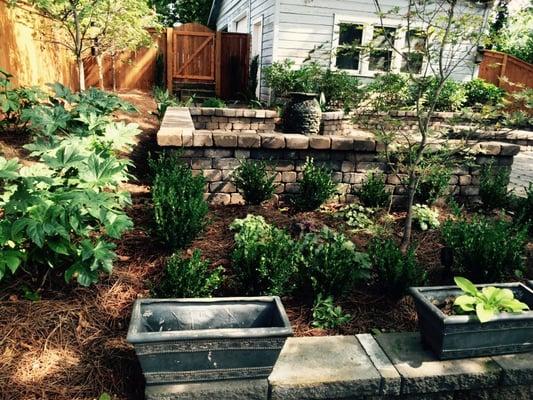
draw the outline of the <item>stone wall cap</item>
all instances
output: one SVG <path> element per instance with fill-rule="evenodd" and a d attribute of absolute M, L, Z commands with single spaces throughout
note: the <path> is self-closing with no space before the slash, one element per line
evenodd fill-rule
<path fill-rule="evenodd" d="M 323 112 L 322 115 L 322 120 L 326 121 L 335 120 L 343 120 L 345 116 L 345 115 L 344 111 L 331 111 L 327 112 Z"/>
<path fill-rule="evenodd" d="M 503 385 L 533 385 L 533 352 L 526 353 L 522 353 L 494 356 L 492 358 L 503 370 Z"/>

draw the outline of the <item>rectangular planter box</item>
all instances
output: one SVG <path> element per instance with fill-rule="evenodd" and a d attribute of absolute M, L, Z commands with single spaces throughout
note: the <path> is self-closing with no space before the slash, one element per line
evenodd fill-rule
<path fill-rule="evenodd" d="M 432 350 L 439 359 L 449 359 L 533 351 L 533 311 L 528 311 L 520 314 L 502 313 L 494 320 L 481 324 L 475 315 L 445 315 L 433 302 L 440 302 L 451 296 L 455 297 L 462 294 L 461 290 L 455 286 L 443 286 L 439 287 L 415 287 L 410 289 L 416 305 L 422 342 Z M 533 310 L 533 290 L 520 283 L 506 283 L 504 284 L 475 285 L 479 288 L 485 286 L 493 286 L 511 289 L 517 299 L 527 304 Z"/>
<path fill-rule="evenodd" d="M 142 299 L 135 301 L 127 338 L 128 342 L 133 344 L 148 385 L 199 382 L 215 380 L 266 378 L 270 373 L 288 336 L 292 336 L 292 330 L 281 301 L 278 297 L 254 297 L 250 298 L 180 299 Z"/>

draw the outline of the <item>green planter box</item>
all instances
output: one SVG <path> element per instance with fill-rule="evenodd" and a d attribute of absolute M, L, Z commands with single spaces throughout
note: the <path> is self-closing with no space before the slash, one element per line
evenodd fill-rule
<path fill-rule="evenodd" d="M 292 336 L 292 330 L 281 301 L 278 297 L 257 297 L 251 298 L 175 299 L 143 299 L 135 301 L 127 338 L 128 342 L 133 344 L 144 374 L 147 385 L 199 382 L 220 380 L 266 378 L 270 373 L 288 336 Z"/>
<path fill-rule="evenodd" d="M 443 286 L 439 287 L 412 287 L 410 291 L 414 299 L 417 311 L 422 342 L 432 350 L 439 359 L 450 359 L 533 351 L 533 311 L 518 314 L 502 313 L 494 320 L 481 324 L 475 315 L 450 316 L 443 313 L 433 302 L 436 301 L 440 302 L 451 296 L 455 297 L 463 293 L 455 286 Z M 504 283 L 506 284 L 477 285 L 477 287 L 492 286 L 511 289 L 514 293 L 515 297 L 529 305 L 533 309 L 533 290 L 520 283 Z"/>

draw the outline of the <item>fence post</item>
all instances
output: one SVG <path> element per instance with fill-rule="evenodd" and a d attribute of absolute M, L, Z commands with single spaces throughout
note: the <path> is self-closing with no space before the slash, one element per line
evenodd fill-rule
<path fill-rule="evenodd" d="M 218 31 L 217 30 L 215 38 L 215 92 L 217 97 L 221 98 L 221 62 L 222 40 L 222 32 Z"/>
<path fill-rule="evenodd" d="M 505 54 L 503 56 L 502 65 L 500 71 L 498 82 L 498 87 L 501 87 L 502 85 L 502 79 L 504 79 L 507 66 L 508 56 L 509 55 Z"/>
<path fill-rule="evenodd" d="M 167 28 L 166 33 L 166 73 L 167 89 L 169 93 L 173 94 L 173 67 L 174 59 L 175 55 L 173 51 L 173 28 Z"/>

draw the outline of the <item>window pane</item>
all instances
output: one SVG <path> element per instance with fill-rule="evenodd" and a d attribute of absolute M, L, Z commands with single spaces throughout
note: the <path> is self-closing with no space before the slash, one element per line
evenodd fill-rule
<path fill-rule="evenodd" d="M 361 25 L 341 23 L 340 25 L 339 40 L 339 45 L 361 45 L 362 40 L 363 26 Z"/>
<path fill-rule="evenodd" d="M 410 47 L 412 51 L 424 51 L 426 43 L 426 35 L 424 31 L 418 30 L 411 30 L 408 32 L 406 32 L 406 38 L 405 47 L 409 47 L 410 42 Z"/>
<path fill-rule="evenodd" d="M 422 70 L 423 58 L 423 53 L 403 53 L 401 69 L 401 72 L 406 72 L 406 73 L 410 72 L 415 74 L 419 74 Z"/>
<path fill-rule="evenodd" d="M 359 70 L 360 51 L 358 50 L 351 49 L 342 51 L 342 49 L 338 51 L 336 59 L 336 67 L 340 69 L 355 70 Z"/>
<path fill-rule="evenodd" d="M 384 71 L 388 72 L 391 68 L 392 54 L 392 50 L 375 50 L 370 52 L 369 63 L 369 70 L 374 71 Z"/>
<path fill-rule="evenodd" d="M 373 46 L 380 48 L 390 48 L 392 43 L 394 44 L 396 29 L 395 28 L 376 26 L 375 25 L 373 33 Z"/>

